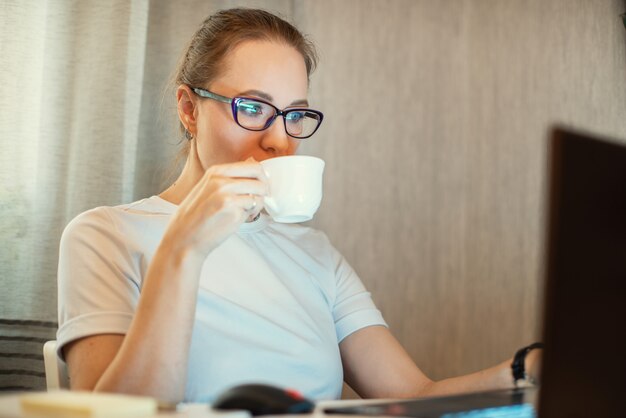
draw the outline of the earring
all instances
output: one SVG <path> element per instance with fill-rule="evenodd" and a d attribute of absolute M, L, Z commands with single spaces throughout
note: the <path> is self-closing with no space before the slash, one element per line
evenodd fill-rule
<path fill-rule="evenodd" d="M 187 140 L 191 140 L 193 139 L 193 135 L 189 130 L 185 129 L 185 131 L 184 135 Z"/>

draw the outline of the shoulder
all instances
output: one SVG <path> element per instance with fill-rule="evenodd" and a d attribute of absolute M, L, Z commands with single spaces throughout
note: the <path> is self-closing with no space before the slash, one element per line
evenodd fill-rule
<path fill-rule="evenodd" d="M 68 223 L 63 232 L 61 239 L 62 242 L 67 240 L 97 235 L 105 235 L 112 238 L 120 229 L 120 224 L 127 225 L 127 221 L 137 215 L 151 215 L 159 212 L 155 206 L 151 199 L 143 199 L 132 203 L 114 206 L 101 206 L 83 212 L 79 214 Z"/>
<path fill-rule="evenodd" d="M 111 216 L 110 211 L 114 208 L 102 206 L 100 207 L 94 208 L 81 213 L 71 220 L 65 228 L 63 232 L 62 239 L 66 239 L 77 235 L 84 231 L 91 230 L 95 230 L 108 229 L 114 227 L 114 222 Z"/>
<path fill-rule="evenodd" d="M 131 203 L 112 206 L 101 206 L 82 212 L 70 221 L 67 227 L 70 229 L 80 225 L 91 224 L 114 224 L 117 220 L 134 215 L 153 215 L 158 214 L 169 215 L 175 211 L 176 206 L 154 196 L 153 197 L 141 199 Z"/>

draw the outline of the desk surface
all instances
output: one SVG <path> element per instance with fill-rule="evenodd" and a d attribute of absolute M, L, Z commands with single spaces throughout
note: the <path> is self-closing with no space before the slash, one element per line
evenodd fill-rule
<path fill-rule="evenodd" d="M 220 412 L 212 410 L 208 404 L 183 404 L 178 407 L 176 411 L 160 411 L 154 415 L 141 418 L 164 418 L 168 417 L 183 418 L 251 418 L 250 414 L 244 411 L 226 412 Z M 23 393 L 11 393 L 4 395 L 0 395 L 0 418 L 37 418 L 36 416 L 23 414 L 20 404 L 20 395 Z M 382 399 L 368 401 L 358 400 L 323 401 L 317 403 L 315 411 L 306 417 L 324 417 L 323 408 L 333 407 L 347 406 L 372 402 L 380 402 Z M 286 418 L 290 415 L 280 415 L 279 418 Z M 292 415 L 292 417 L 297 417 L 302 418 L 302 415 Z M 23 394 L 31 394 L 34 392 L 24 392 Z"/>
<path fill-rule="evenodd" d="M 343 400 L 321 401 L 317 402 L 314 412 L 305 416 L 309 418 L 324 418 L 335 417 L 339 415 L 325 414 L 324 410 L 331 408 L 339 408 L 355 406 L 365 406 L 358 409 L 364 412 L 356 412 L 362 416 L 378 416 L 382 415 L 389 416 L 417 416 L 410 413 L 403 414 L 398 411 L 386 409 L 382 412 L 376 409 L 381 404 L 392 400 L 389 399 L 374 399 L 368 400 L 357 399 L 353 400 Z M 184 418 L 251 418 L 250 414 L 246 411 L 225 412 L 212 410 L 208 404 L 180 404 L 176 410 L 159 410 L 155 415 L 145 416 L 141 418 L 163 418 L 167 417 Z M 0 395 L 0 418 L 39 418 L 36 416 L 23 414 L 20 403 L 20 395 L 30 394 L 34 392 L 24 392 Z M 463 394 L 450 397 L 432 398 L 425 398 L 417 401 L 424 406 L 434 403 L 454 405 L 455 400 L 458 401 L 467 396 L 471 397 L 482 394 L 480 392 L 473 394 Z M 529 406 L 536 403 L 537 390 L 533 389 L 524 391 L 523 397 L 514 403 Z M 281 415 L 274 418 L 302 418 L 304 415 Z M 519 416 L 535 416 L 532 409 L 528 413 Z M 419 415 L 425 413 L 418 405 Z M 406 399 L 399 402 L 412 402 Z M 493 392 L 481 392 L 488 395 Z M 432 416 L 439 416 L 438 412 Z M 436 412 L 430 407 L 431 412 Z M 268 418 L 272 416 L 263 416 Z"/>

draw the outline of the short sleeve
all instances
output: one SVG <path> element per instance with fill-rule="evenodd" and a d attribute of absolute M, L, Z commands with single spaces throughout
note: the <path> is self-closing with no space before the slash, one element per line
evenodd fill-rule
<path fill-rule="evenodd" d="M 363 328 L 375 325 L 387 326 L 380 312 L 375 305 L 370 294 L 364 286 L 356 273 L 343 256 L 337 253 L 336 284 L 337 282 L 335 302 L 333 308 L 333 314 L 338 342 L 340 342 L 349 335 Z"/>
<path fill-rule="evenodd" d="M 125 334 L 129 328 L 139 296 L 140 284 L 138 269 L 133 261 L 132 254 L 128 251 L 124 238 L 107 212 L 108 208 L 101 207 L 84 213 L 75 218 L 64 230 L 60 244 L 58 275 L 58 301 L 59 329 L 57 333 L 57 351 L 61 354 L 63 345 L 80 338 L 104 333 Z"/>

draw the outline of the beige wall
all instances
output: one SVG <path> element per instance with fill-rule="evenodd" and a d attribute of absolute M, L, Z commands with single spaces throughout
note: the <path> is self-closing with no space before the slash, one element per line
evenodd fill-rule
<path fill-rule="evenodd" d="M 541 275 L 547 127 L 556 121 L 626 139 L 626 32 L 618 15 L 626 10 L 622 1 L 556 0 L 494 1 L 353 1 L 296 2 L 295 17 L 301 28 L 312 34 L 320 49 L 322 62 L 312 84 L 311 101 L 325 110 L 327 118 L 316 139 L 302 148 L 326 159 L 325 199 L 314 225 L 326 231 L 362 277 L 395 334 L 426 373 L 436 379 L 473 371 L 506 359 L 515 349 L 540 337 Z"/>
<path fill-rule="evenodd" d="M 423 370 L 434 379 L 477 370 L 508 358 L 516 348 L 539 338 L 547 127 L 559 122 L 626 139 L 626 31 L 617 15 L 626 10 L 624 1 L 584 0 L 391 0 L 218 2 L 189 1 L 185 9 L 166 2 L 151 4 L 151 25 L 160 20 L 164 23 L 149 33 L 146 67 L 153 71 L 153 90 L 145 89 L 143 110 L 159 99 L 157 92 L 184 43 L 199 22 L 209 11 L 239 3 L 281 11 L 312 37 L 319 47 L 321 63 L 311 85 L 311 102 L 327 114 L 323 127 L 313 140 L 302 145 L 302 152 L 322 156 L 327 162 L 324 203 L 312 225 L 325 230 L 362 277 L 395 334 Z M 141 131 L 145 141 L 154 141 L 166 156 L 174 151 L 173 141 L 161 140 L 164 130 L 154 123 L 154 112 L 144 110 Z M 138 162 L 137 198 L 159 190 L 154 159 Z"/>

